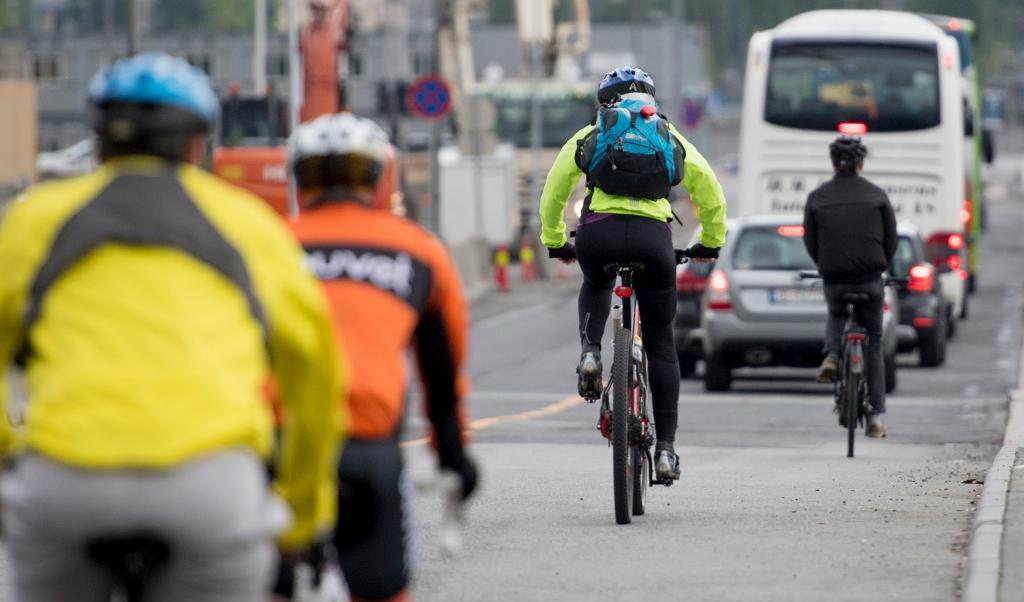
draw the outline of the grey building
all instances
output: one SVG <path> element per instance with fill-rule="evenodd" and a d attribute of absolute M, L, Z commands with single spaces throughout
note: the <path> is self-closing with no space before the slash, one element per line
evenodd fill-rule
<path fill-rule="evenodd" d="M 349 107 L 355 112 L 372 117 L 401 134 L 400 143 L 422 141 L 429 126 L 409 115 L 400 99 L 405 86 L 420 75 L 434 71 L 434 40 L 432 2 L 418 0 L 414 2 L 366 2 L 356 12 L 347 68 L 343 74 Z M 125 35 L 76 34 L 73 23 L 20 35 L 0 36 L 0 77 L 25 77 L 39 82 L 40 150 L 49 150 L 69 145 L 87 136 L 86 91 L 89 78 L 105 63 L 126 53 Z M 642 66 L 655 77 L 663 107 L 674 120 L 680 116 L 684 93 L 697 94 L 704 89 L 707 39 L 703 30 L 668 20 L 660 23 L 594 24 L 590 51 L 583 58 L 580 75 L 585 82 L 593 82 L 608 69 L 628 63 Z M 196 31 L 171 34 L 144 34 L 139 41 L 141 50 L 160 50 L 180 56 L 207 72 L 220 93 L 226 91 L 230 82 L 237 82 L 244 91 L 251 91 L 253 39 L 248 35 Z M 471 23 L 471 41 L 477 78 L 500 71 L 510 78 L 524 75 L 523 54 L 514 25 L 493 25 L 477 17 Z M 268 37 L 267 82 L 281 95 L 288 90 L 287 35 L 273 31 Z"/>

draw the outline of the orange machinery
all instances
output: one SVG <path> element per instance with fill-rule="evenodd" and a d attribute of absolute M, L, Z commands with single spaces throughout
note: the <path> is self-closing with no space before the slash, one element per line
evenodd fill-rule
<path fill-rule="evenodd" d="M 225 100 L 225 127 L 228 127 L 229 107 L 233 119 L 239 120 L 238 136 L 230 135 L 230 146 L 221 145 L 213 152 L 213 172 L 261 197 L 282 216 L 288 213 L 288 171 L 283 136 L 275 136 L 275 118 L 286 124 L 286 119 L 271 96 L 241 98 L 234 94 Z M 319 116 L 345 110 L 341 103 L 338 70 L 340 53 L 348 49 L 349 0 L 309 0 L 309 18 L 299 34 L 299 46 L 303 67 L 303 104 L 300 108 L 300 121 L 306 122 Z M 393 149 L 374 203 L 381 207 L 393 207 L 398 191 L 397 154 Z M 229 141 L 228 131 L 221 142 Z"/>

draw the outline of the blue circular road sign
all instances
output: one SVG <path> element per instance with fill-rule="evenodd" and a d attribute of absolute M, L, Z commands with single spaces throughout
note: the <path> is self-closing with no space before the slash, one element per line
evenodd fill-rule
<path fill-rule="evenodd" d="M 447 115 L 451 108 L 452 95 L 447 82 L 439 76 L 430 74 L 422 76 L 416 80 L 409 86 L 407 94 L 407 102 L 410 110 L 422 119 L 438 119 Z"/>

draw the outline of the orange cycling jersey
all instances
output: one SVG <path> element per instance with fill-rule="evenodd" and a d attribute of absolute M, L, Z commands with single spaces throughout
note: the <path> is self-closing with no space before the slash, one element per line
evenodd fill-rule
<path fill-rule="evenodd" d="M 352 436 L 365 439 L 394 438 L 401 424 L 406 392 L 405 352 L 410 346 L 415 350 L 428 411 L 439 446 L 461 444 L 463 427 L 461 399 L 468 389 L 468 379 L 462 372 L 468 337 L 468 310 L 456 268 L 439 240 L 415 224 L 381 210 L 346 201 L 322 204 L 305 212 L 290 224 L 306 251 L 308 268 L 322 280 L 333 312 L 336 339 L 348 349 L 351 374 L 348 403 Z"/>

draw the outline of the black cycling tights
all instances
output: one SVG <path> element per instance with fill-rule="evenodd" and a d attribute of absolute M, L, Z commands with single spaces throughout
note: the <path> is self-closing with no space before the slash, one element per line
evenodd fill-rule
<path fill-rule="evenodd" d="M 576 252 L 584 277 L 578 300 L 579 322 L 583 352 L 599 350 L 610 309 L 615 278 L 606 274 L 603 268 L 611 262 L 641 262 L 645 264 L 644 272 L 634 277 L 634 284 L 641 314 L 643 343 L 648 357 L 650 385 L 653 399 L 653 410 L 658 440 L 673 442 L 678 420 L 677 408 L 680 378 L 672 328 L 676 310 L 677 295 L 675 287 L 676 264 L 670 228 L 667 223 L 644 217 L 622 215 L 594 214 L 577 229 Z"/>

